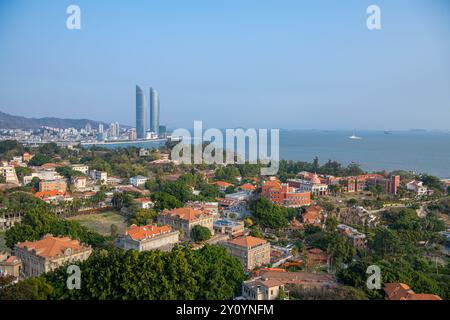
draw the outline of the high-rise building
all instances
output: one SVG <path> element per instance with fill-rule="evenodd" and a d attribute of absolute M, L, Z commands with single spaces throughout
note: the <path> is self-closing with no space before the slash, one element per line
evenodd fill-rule
<path fill-rule="evenodd" d="M 103 133 L 104 131 L 104 127 L 102 123 L 100 123 L 98 127 L 98 133 Z"/>
<path fill-rule="evenodd" d="M 165 125 L 160 125 L 159 128 L 159 137 L 164 138 L 167 136 L 167 129 Z"/>
<path fill-rule="evenodd" d="M 85 130 L 87 133 L 91 133 L 92 129 L 92 125 L 88 122 L 88 124 L 87 122 L 85 126 Z"/>
<path fill-rule="evenodd" d="M 154 89 L 150 87 L 150 131 L 155 133 L 157 136 L 159 133 L 159 119 L 160 107 L 159 96 L 158 92 Z"/>
<path fill-rule="evenodd" d="M 111 138 L 115 138 L 119 136 L 120 134 L 120 126 L 118 122 L 114 122 L 116 123 L 111 123 L 109 129 L 109 135 Z"/>
<path fill-rule="evenodd" d="M 146 102 L 145 97 L 142 90 L 139 86 L 136 85 L 136 134 L 138 139 L 144 139 L 146 136 Z"/>

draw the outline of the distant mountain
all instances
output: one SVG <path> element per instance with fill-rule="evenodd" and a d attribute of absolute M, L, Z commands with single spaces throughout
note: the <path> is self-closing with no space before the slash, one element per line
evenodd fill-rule
<path fill-rule="evenodd" d="M 103 123 L 107 127 L 109 125 L 103 122 L 86 119 L 64 119 L 52 117 L 36 118 L 28 118 L 20 116 L 16 116 L 5 113 L 0 111 L 0 129 L 37 129 L 43 126 L 53 127 L 60 128 L 73 128 L 80 129 L 85 127 L 87 123 L 90 123 L 93 128 L 97 128 L 99 123 Z"/>

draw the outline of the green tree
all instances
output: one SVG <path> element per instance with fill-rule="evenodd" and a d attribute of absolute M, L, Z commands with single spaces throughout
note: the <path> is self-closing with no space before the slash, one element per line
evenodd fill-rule
<path fill-rule="evenodd" d="M 212 235 L 210 230 L 203 226 L 197 225 L 193 227 L 191 231 L 191 237 L 193 241 L 198 242 L 202 242 L 206 241 L 210 239 Z"/>
<path fill-rule="evenodd" d="M 154 223 L 155 222 L 158 215 L 158 213 L 156 210 L 148 209 L 143 209 L 141 208 L 136 210 L 131 218 L 130 217 L 129 223 L 132 225 L 142 226 Z"/>

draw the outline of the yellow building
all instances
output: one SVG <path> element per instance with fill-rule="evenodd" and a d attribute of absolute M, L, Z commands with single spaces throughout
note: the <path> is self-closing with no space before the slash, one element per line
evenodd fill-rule
<path fill-rule="evenodd" d="M 223 243 L 221 244 L 227 248 L 231 255 L 235 257 L 241 262 L 244 267 L 244 269 L 248 271 L 252 270 L 256 267 L 265 265 L 270 263 L 270 244 L 265 240 L 258 238 L 250 236 L 237 238 Z"/>
<path fill-rule="evenodd" d="M 77 240 L 73 240 L 68 237 L 54 237 L 51 235 L 46 235 L 41 240 L 30 242 L 32 241 L 27 241 L 16 244 L 14 251 L 17 258 L 21 260 L 23 265 L 22 270 L 26 277 L 36 276 L 53 270 L 67 263 L 74 263 L 88 259 L 88 258 L 92 252 L 92 247 L 83 245 Z"/>

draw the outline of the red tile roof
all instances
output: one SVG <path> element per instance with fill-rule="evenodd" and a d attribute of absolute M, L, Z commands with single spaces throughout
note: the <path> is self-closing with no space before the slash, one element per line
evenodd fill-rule
<path fill-rule="evenodd" d="M 211 183 L 214 184 L 218 186 L 223 188 L 227 188 L 231 186 L 233 186 L 233 184 L 223 181 L 218 181 Z"/>
<path fill-rule="evenodd" d="M 267 242 L 267 241 L 262 239 L 250 236 L 246 236 L 248 237 L 244 237 L 233 239 L 234 240 L 229 240 L 229 244 L 230 243 L 243 247 L 251 248 L 257 246 L 268 243 Z"/>
<path fill-rule="evenodd" d="M 384 290 L 386 294 L 388 300 L 442 300 L 442 298 L 436 295 L 428 294 L 416 294 L 407 284 L 399 283 L 386 283 L 384 286 Z"/>
<path fill-rule="evenodd" d="M 190 221 L 198 219 L 201 215 L 205 214 L 209 214 L 209 212 L 198 210 L 188 207 L 183 207 L 185 208 L 180 208 L 169 210 L 164 210 L 161 214 L 173 216 L 178 216 L 180 219 Z"/>
<path fill-rule="evenodd" d="M 57 190 L 53 190 L 49 191 L 45 191 L 37 192 L 34 194 L 34 197 L 38 198 L 43 199 L 50 197 L 63 196 L 65 195 L 65 193 Z"/>
<path fill-rule="evenodd" d="M 162 226 L 160 227 L 153 225 L 140 226 L 132 225 L 126 232 L 125 234 L 130 236 L 133 240 L 142 240 L 154 237 L 155 236 L 167 233 L 171 231 L 171 227 L 167 225 Z"/>
<path fill-rule="evenodd" d="M 249 191 L 253 191 L 257 188 L 256 187 L 250 184 L 245 184 L 239 187 L 239 188 L 243 190 Z"/>
<path fill-rule="evenodd" d="M 73 253 L 73 251 L 80 251 L 89 247 L 82 246 L 78 240 L 73 240 L 68 237 L 54 237 L 50 235 L 46 235 L 43 239 L 36 241 L 28 241 L 22 242 L 17 244 L 17 247 L 30 251 L 35 250 L 37 256 L 48 257 L 53 258 L 65 253 L 67 249 L 71 249 Z"/>

